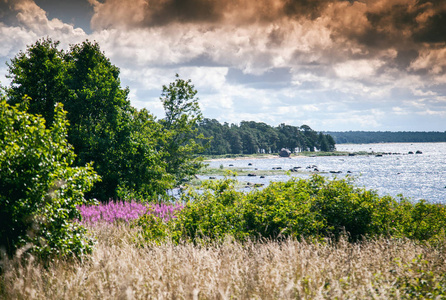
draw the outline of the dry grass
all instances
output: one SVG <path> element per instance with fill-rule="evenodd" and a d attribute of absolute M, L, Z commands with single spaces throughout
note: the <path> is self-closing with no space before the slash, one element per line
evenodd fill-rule
<path fill-rule="evenodd" d="M 280 244 L 274 242 L 240 245 L 229 240 L 222 245 L 203 247 L 187 244 L 176 246 L 171 244 L 155 245 L 139 248 L 132 242 L 135 231 L 125 226 L 101 226 L 92 231 L 99 240 L 91 260 L 81 263 L 69 263 L 57 262 L 45 269 L 30 259 L 23 267 L 15 261 L 4 261 L 4 273 L 1 278 L 0 298 L 13 299 L 336 299 L 372 299 L 411 298 L 424 283 L 433 286 L 445 280 L 446 264 L 445 247 L 430 247 L 417 245 L 409 241 L 391 241 L 384 239 L 356 244 L 352 244 L 342 241 L 335 245 L 306 243 L 289 240 Z"/>

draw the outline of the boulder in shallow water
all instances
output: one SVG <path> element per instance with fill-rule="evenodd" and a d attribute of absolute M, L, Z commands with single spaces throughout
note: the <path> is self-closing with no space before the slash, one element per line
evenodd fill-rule
<path fill-rule="evenodd" d="M 290 157 L 291 153 L 291 151 L 285 148 L 282 148 L 279 153 L 279 156 L 282 157 Z"/>

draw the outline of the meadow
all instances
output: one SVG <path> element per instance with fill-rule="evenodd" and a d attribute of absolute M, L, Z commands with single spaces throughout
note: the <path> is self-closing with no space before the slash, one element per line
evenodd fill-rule
<path fill-rule="evenodd" d="M 5 272 L 2 277 L 1 294 L 3 299 L 337 299 L 443 299 L 446 292 L 446 243 L 434 247 L 420 244 L 406 239 L 394 240 L 384 238 L 357 243 L 350 243 L 344 238 L 335 243 L 325 242 L 308 242 L 289 239 L 280 242 L 270 241 L 241 243 L 228 239 L 221 243 L 205 246 L 189 243 L 175 244 L 167 242 L 160 244 L 148 244 L 142 248 L 133 242 L 138 230 L 125 223 L 115 224 L 99 223 L 88 225 L 89 231 L 98 240 L 91 258 L 81 262 L 56 261 L 45 267 L 31 259 L 21 264 L 20 257 L 4 261 Z"/>
<path fill-rule="evenodd" d="M 421 202 L 416 204 L 377 195 L 369 191 L 358 189 L 344 180 L 327 180 L 316 176 L 307 180 L 291 180 L 286 183 L 274 183 L 262 190 L 245 193 L 235 190 L 230 179 L 208 182 L 200 193 L 191 192 L 183 196 L 183 200 L 194 200 L 180 204 L 152 204 L 133 201 L 104 203 L 96 206 L 86 205 L 79 207 L 82 217 L 81 222 L 95 242 L 93 253 L 80 259 L 57 259 L 44 263 L 20 249 L 14 258 L 2 257 L 1 264 L 0 298 L 9 299 L 442 299 L 446 298 L 446 241 L 443 230 L 438 231 L 438 226 L 444 226 L 444 207 Z M 353 230 L 345 231 L 351 218 L 355 218 L 356 237 Z M 293 220 L 308 222 L 305 229 Z M 334 226 L 335 222 L 343 222 L 344 227 Z M 311 189 L 319 192 L 310 196 Z"/>

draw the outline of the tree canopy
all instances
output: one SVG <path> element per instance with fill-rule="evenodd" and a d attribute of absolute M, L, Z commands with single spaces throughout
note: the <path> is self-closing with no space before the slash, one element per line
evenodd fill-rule
<path fill-rule="evenodd" d="M 160 120 L 163 130 L 164 135 L 160 145 L 165 154 L 164 159 L 167 173 L 174 175 L 176 183 L 197 173 L 202 166 L 201 159 L 196 155 L 205 149 L 206 143 L 199 144 L 196 140 L 203 137 L 198 135 L 198 130 L 196 126 L 202 119 L 201 111 L 196 97 L 197 91 L 189 80 L 180 79 L 177 73 L 175 81 L 167 85 L 163 85 L 162 94 L 160 99 L 164 108 L 166 117 Z"/>
<path fill-rule="evenodd" d="M 332 137 L 328 135 L 314 131 L 308 125 L 296 126 L 281 124 L 276 127 L 271 126 L 262 122 L 246 121 L 242 121 L 239 125 L 235 124 L 230 125 L 226 123 L 222 124 L 215 120 L 205 118 L 198 124 L 198 130 L 204 137 L 213 137 L 209 147 L 203 152 L 210 155 L 233 154 L 277 153 L 283 148 L 288 149 L 293 152 L 304 151 L 313 151 L 317 150 L 324 151 L 335 151 L 335 143 Z"/>
<path fill-rule="evenodd" d="M 86 41 L 80 44 L 72 45 L 68 51 L 58 50 L 59 43 L 48 39 L 42 39 L 27 48 L 26 52 L 20 52 L 8 65 L 8 76 L 11 80 L 11 86 L 5 89 L 9 104 L 20 103 L 25 96 L 29 97 L 29 112 L 41 115 L 50 127 L 54 119 L 54 108 L 57 103 L 62 103 L 67 111 L 67 117 L 70 125 L 68 129 L 68 142 L 73 145 L 76 156 L 75 165 L 80 166 L 91 162 L 103 181 L 96 183 L 89 195 L 106 202 L 109 198 L 132 197 L 155 199 L 166 194 L 166 190 L 173 187 L 181 177 L 192 174 L 198 170 L 200 165 L 194 154 L 202 147 L 194 142 L 196 132 L 195 123 L 201 119 L 201 113 L 195 96 L 196 92 L 190 82 L 178 78 L 169 86 L 164 86 L 161 99 L 166 110 L 166 118 L 159 121 L 146 110 L 139 111 L 131 106 L 128 98 L 129 90 L 121 87 L 118 68 L 114 66 L 101 50 L 97 43 Z"/>

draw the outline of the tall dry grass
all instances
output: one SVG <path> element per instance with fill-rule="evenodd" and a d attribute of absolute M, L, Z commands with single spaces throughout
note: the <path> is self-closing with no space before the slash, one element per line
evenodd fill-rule
<path fill-rule="evenodd" d="M 11 299 L 336 299 L 387 299 L 412 298 L 427 289 L 446 289 L 445 277 L 446 271 L 446 252 L 443 246 L 432 247 L 417 245 L 412 242 L 381 239 L 353 245 L 343 240 L 334 245 L 319 243 L 309 243 L 290 240 L 281 243 L 273 242 L 240 244 L 228 240 L 221 245 L 205 246 L 163 244 L 138 248 L 133 241 L 135 230 L 121 224 L 121 226 L 97 226 L 91 230 L 98 240 L 92 259 L 82 262 L 56 262 L 45 268 L 31 259 L 21 266 L 17 260 L 3 260 L 4 272 L 1 276 L 0 298 Z"/>

